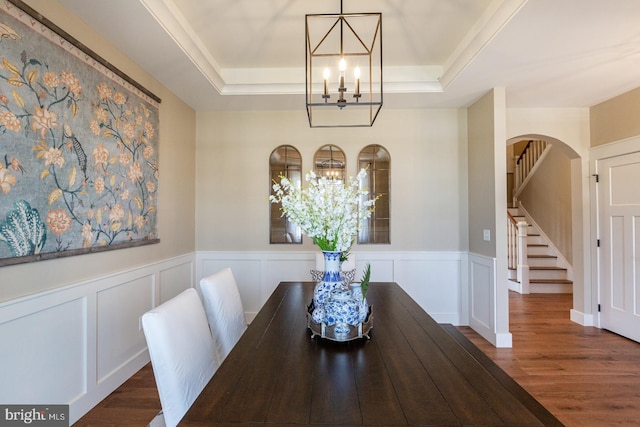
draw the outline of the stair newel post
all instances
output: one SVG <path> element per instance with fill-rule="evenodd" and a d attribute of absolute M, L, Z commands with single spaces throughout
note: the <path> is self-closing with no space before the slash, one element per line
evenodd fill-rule
<path fill-rule="evenodd" d="M 517 270 L 517 279 L 521 286 L 522 294 L 530 294 L 529 277 L 529 266 L 527 263 L 527 236 L 528 224 L 523 221 L 517 222 L 517 250 L 518 252 L 517 257 L 518 261 Z"/>

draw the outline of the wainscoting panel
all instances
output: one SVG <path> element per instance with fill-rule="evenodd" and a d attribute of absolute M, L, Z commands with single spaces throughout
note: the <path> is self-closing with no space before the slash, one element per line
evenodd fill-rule
<path fill-rule="evenodd" d="M 292 281 L 311 280 L 311 270 L 316 268 L 315 261 L 315 252 L 302 252 L 300 253 L 289 253 L 283 257 L 284 254 L 276 253 L 266 257 L 264 261 L 265 279 L 262 285 L 260 308 L 281 281 Z"/>
<path fill-rule="evenodd" d="M 159 298 L 154 299 L 154 306 L 160 304 L 169 300 L 188 288 L 193 286 L 194 268 L 193 260 L 189 259 L 188 261 L 181 264 L 174 265 L 160 271 L 158 288 L 159 292 Z"/>
<path fill-rule="evenodd" d="M 245 310 L 245 316 L 248 321 L 252 321 L 263 302 L 260 292 L 256 292 L 254 284 L 261 282 L 261 269 L 262 261 L 260 257 L 255 257 L 253 253 L 248 253 L 244 257 L 240 251 L 239 253 L 225 253 L 224 257 L 220 259 L 203 259 L 197 264 L 201 267 L 196 282 L 198 285 L 201 279 L 218 271 L 224 268 L 231 268 L 233 274 L 238 286 Z"/>
<path fill-rule="evenodd" d="M 371 281 L 388 282 L 398 281 L 397 262 L 405 258 L 404 256 L 392 257 L 382 254 L 372 253 L 367 255 L 362 254 L 361 257 L 356 259 L 356 281 L 360 281 L 367 263 L 370 263 L 371 267 Z"/>
<path fill-rule="evenodd" d="M 495 320 L 495 272 L 496 268 L 495 263 L 495 259 L 482 256 L 475 254 L 469 254 L 469 294 L 470 316 L 469 325 L 486 339 L 495 344 L 496 343 Z"/>
<path fill-rule="evenodd" d="M 140 325 L 140 314 L 152 309 L 153 281 L 153 275 L 149 275 L 105 289 L 97 293 L 97 382 L 103 382 L 108 376 L 116 374 L 119 368 L 124 365 L 133 357 L 138 355 L 146 350 L 146 341 Z"/>
<path fill-rule="evenodd" d="M 405 291 L 436 320 L 441 323 L 451 323 L 457 325 L 461 324 L 461 308 L 462 303 L 461 294 L 462 290 L 461 263 L 460 258 L 448 259 L 441 256 L 434 259 L 400 260 L 397 264 L 396 281 L 402 284 Z"/>
<path fill-rule="evenodd" d="M 315 267 L 315 251 L 295 251 L 285 252 L 199 252 L 161 261 L 0 304 L 0 403 L 69 404 L 71 424 L 77 420 L 148 362 L 149 358 L 139 317 L 146 311 L 189 287 L 195 287 L 201 278 L 225 267 L 232 268 L 240 289 L 247 319 L 251 321 L 280 281 L 307 281 L 311 279 L 309 271 Z M 467 324 L 468 300 L 467 254 L 455 252 L 355 252 L 358 281 L 368 261 L 372 266 L 372 281 L 396 281 L 440 323 Z M 475 281 L 486 290 L 490 275 L 485 268 L 485 273 L 476 272 Z"/>
<path fill-rule="evenodd" d="M 87 344 L 87 338 L 84 328 L 86 321 L 86 298 L 72 298 L 65 302 L 53 304 L 49 307 L 41 309 L 29 301 L 23 304 L 32 312 L 8 320 L 4 315 L 0 321 L 0 340 L 2 347 L 0 354 L 0 401 L 4 404 L 20 404 L 29 403 L 40 404 L 69 402 L 86 393 L 85 351 Z"/>
<path fill-rule="evenodd" d="M 466 266 L 461 265 L 466 261 L 466 253 L 448 252 L 352 252 L 356 259 L 356 278 L 358 282 L 367 263 L 371 264 L 372 274 L 371 281 L 396 281 L 428 312 L 440 323 L 467 324 L 467 287 Z M 241 292 L 247 320 L 251 321 L 280 281 L 311 281 L 310 270 L 315 268 L 315 251 L 293 251 L 291 252 L 198 252 L 196 256 L 196 281 L 217 270 L 227 267 L 231 267 Z"/>
<path fill-rule="evenodd" d="M 166 297 L 194 285 L 194 254 L 183 256 L 162 261 L 18 299 L 0 303 L 0 340 L 2 347 L 0 354 L 0 402 L 7 404 L 70 404 L 70 421 L 72 424 L 150 361 L 140 321 L 142 314 L 157 304 L 160 293 L 159 284 L 161 280 Z"/>

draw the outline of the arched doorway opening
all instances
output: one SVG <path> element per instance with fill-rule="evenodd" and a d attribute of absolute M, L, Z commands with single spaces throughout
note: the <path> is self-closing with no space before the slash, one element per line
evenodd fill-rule
<path fill-rule="evenodd" d="M 548 148 L 541 164 L 536 167 L 537 178 L 531 178 L 527 184 L 530 188 L 519 193 L 517 198 L 513 199 L 511 194 L 507 195 L 508 205 L 519 204 L 524 207 L 530 217 L 539 219 L 539 225 L 570 266 L 569 278 L 572 283 L 569 288 L 573 295 L 572 319 L 576 307 L 583 311 L 585 296 L 591 294 L 590 289 L 586 287 L 584 271 L 584 255 L 587 248 L 588 233 L 585 233 L 585 218 L 584 189 L 583 177 L 588 175 L 588 166 L 578 152 L 561 140 L 548 135 L 538 134 L 522 134 L 507 140 L 507 171 L 513 171 L 514 166 L 508 162 L 513 162 L 521 155 L 518 151 L 530 141 L 543 141 Z M 538 288 L 534 292 L 544 292 Z M 509 181 L 510 177 L 504 177 Z"/>

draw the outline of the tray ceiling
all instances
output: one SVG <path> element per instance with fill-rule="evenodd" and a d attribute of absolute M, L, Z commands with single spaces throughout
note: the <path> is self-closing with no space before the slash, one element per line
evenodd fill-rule
<path fill-rule="evenodd" d="M 382 12 L 385 95 L 385 108 L 454 108 L 467 106 L 493 87 L 506 87 L 508 107 L 589 107 L 640 85 L 640 1 L 622 0 L 377 0 L 343 0 L 344 13 Z M 67 7 L 196 110 L 245 109 L 265 109 L 284 110 L 304 108 L 304 14 L 340 12 L 340 0 L 59 0 Z"/>

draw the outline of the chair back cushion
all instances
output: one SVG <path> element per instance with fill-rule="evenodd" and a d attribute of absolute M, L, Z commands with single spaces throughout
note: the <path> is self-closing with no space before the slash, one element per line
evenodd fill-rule
<path fill-rule="evenodd" d="M 236 281 L 230 268 L 226 268 L 200 280 L 200 286 L 207 317 L 213 334 L 218 354 L 219 360 L 223 361 L 247 328 L 243 306 Z"/>
<path fill-rule="evenodd" d="M 218 368 L 219 363 L 203 306 L 197 291 L 193 288 L 189 288 L 170 300 L 147 312 L 142 317 L 142 323 L 165 419 L 166 426 L 175 426 L 184 415 Z"/>

